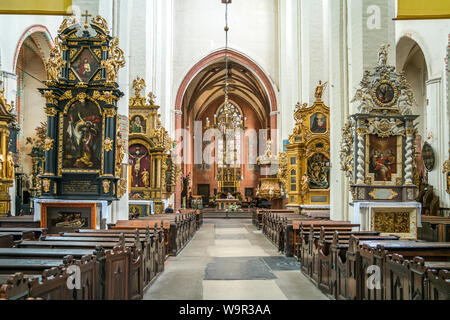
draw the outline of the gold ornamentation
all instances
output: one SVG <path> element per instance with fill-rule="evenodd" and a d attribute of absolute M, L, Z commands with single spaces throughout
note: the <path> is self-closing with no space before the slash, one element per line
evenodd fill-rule
<path fill-rule="evenodd" d="M 50 179 L 46 178 L 45 178 L 43 179 L 42 180 L 42 186 L 45 193 L 48 193 L 50 190 L 51 183 Z"/>
<path fill-rule="evenodd" d="M 328 82 L 326 82 L 322 84 L 322 82 L 323 81 L 319 80 L 319 83 L 315 90 L 315 94 L 316 101 L 321 101 L 322 99 L 323 92 L 327 86 Z"/>
<path fill-rule="evenodd" d="M 47 151 L 51 151 L 49 150 L 53 149 L 54 141 L 55 140 L 49 137 L 46 137 L 44 141 L 44 150 Z"/>
<path fill-rule="evenodd" d="M 87 94 L 83 92 L 81 92 L 76 96 L 76 100 L 80 101 L 81 103 L 85 103 L 86 97 L 87 99 Z"/>
<path fill-rule="evenodd" d="M 116 116 L 117 113 L 115 109 L 107 108 L 109 109 L 104 109 L 106 117 L 107 117 L 111 118 Z"/>
<path fill-rule="evenodd" d="M 141 77 L 137 77 L 134 81 L 133 79 L 133 87 L 135 91 L 135 96 L 136 98 L 141 97 L 141 92 L 146 86 L 145 80 L 140 78 Z"/>
<path fill-rule="evenodd" d="M 447 187 L 446 192 L 450 194 L 450 158 L 443 163 L 443 173 L 446 174 Z M 450 153 L 450 150 L 449 151 Z"/>
<path fill-rule="evenodd" d="M 4 91 L 6 90 L 2 89 L 0 91 L 0 106 L 3 108 L 2 113 L 4 113 L 9 114 L 12 110 L 12 106 L 6 102 L 6 99 L 4 93 Z"/>
<path fill-rule="evenodd" d="M 62 33 L 68 28 L 76 24 L 76 18 L 73 16 L 69 16 L 64 19 L 58 30 L 58 33 Z"/>
<path fill-rule="evenodd" d="M 110 32 L 108 28 L 108 25 L 106 20 L 102 17 L 98 15 L 96 17 L 91 20 L 91 23 L 101 29 L 105 34 L 109 34 Z"/>
<path fill-rule="evenodd" d="M 70 90 L 66 90 L 68 91 L 65 91 L 63 95 L 61 95 L 59 99 L 60 101 L 72 99 L 73 95 L 72 97 L 72 91 Z"/>
<path fill-rule="evenodd" d="M 102 94 L 98 91 L 94 91 L 93 94 L 93 98 L 97 100 L 103 101 L 110 105 L 114 104 L 113 103 L 113 101 L 118 100 L 116 96 L 114 96 L 112 91 L 106 91 Z"/>
<path fill-rule="evenodd" d="M 57 97 L 54 95 L 52 90 L 45 90 L 43 93 L 44 98 L 46 99 L 46 103 L 49 104 L 57 104 L 58 102 Z"/>
<path fill-rule="evenodd" d="M 113 140 L 111 138 L 107 137 L 104 141 L 103 147 L 104 145 L 104 150 L 108 152 L 112 150 L 113 146 Z"/>
<path fill-rule="evenodd" d="M 47 78 L 48 81 L 58 81 L 61 76 L 62 70 L 66 65 L 66 61 L 62 57 L 62 53 L 61 42 L 57 36 L 54 41 L 55 45 L 50 51 L 50 56 L 48 57 L 46 62 Z"/>
<path fill-rule="evenodd" d="M 349 118 L 342 129 L 341 150 L 340 149 L 341 170 L 343 170 L 348 178 L 351 179 L 353 175 L 354 166 L 353 149 L 353 143 L 354 121 L 350 118 Z"/>
<path fill-rule="evenodd" d="M 107 82 L 112 83 L 116 81 L 118 74 L 119 68 L 124 67 L 125 63 L 124 53 L 118 46 L 119 41 L 115 36 L 111 42 L 108 55 L 108 60 L 102 60 L 101 67 L 106 69 L 107 77 Z"/>
<path fill-rule="evenodd" d="M 105 193 L 109 193 L 110 189 L 110 184 L 111 184 L 110 180 L 103 180 L 102 184 L 104 193 L 107 194 Z"/>
<path fill-rule="evenodd" d="M 151 91 L 148 95 L 148 100 L 150 105 L 155 105 L 155 103 L 156 95 L 152 92 Z"/>

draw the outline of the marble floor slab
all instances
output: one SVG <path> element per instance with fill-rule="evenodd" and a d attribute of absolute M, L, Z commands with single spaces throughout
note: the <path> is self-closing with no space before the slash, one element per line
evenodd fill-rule
<path fill-rule="evenodd" d="M 287 300 L 287 296 L 283 293 L 274 280 L 203 280 L 203 299 L 206 300 Z"/>

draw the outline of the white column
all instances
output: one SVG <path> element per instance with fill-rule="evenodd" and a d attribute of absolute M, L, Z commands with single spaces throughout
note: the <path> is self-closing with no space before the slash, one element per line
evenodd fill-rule
<path fill-rule="evenodd" d="M 301 78 L 300 55 L 300 2 L 293 0 L 287 0 L 285 1 L 279 1 L 279 17 L 278 21 L 279 39 L 279 63 L 280 67 L 279 71 L 280 87 L 278 105 L 281 112 L 278 116 L 281 130 L 280 139 L 288 139 L 289 134 L 291 134 L 295 124 L 293 117 L 296 103 L 301 99 Z M 282 141 L 279 141 L 279 146 L 282 146 Z"/>
<path fill-rule="evenodd" d="M 334 220 L 347 220 L 354 221 L 351 195 L 349 191 L 349 184 L 347 179 L 340 169 L 340 160 L 339 156 L 341 136 L 341 129 L 346 121 L 347 116 L 356 112 L 356 104 L 349 104 L 362 78 L 364 70 L 370 70 L 376 65 L 380 44 L 385 43 L 391 44 L 388 63 L 395 66 L 395 26 L 392 19 L 395 15 L 395 1 L 387 0 L 328 0 L 329 60 L 329 76 L 330 114 L 331 120 L 330 125 L 331 129 L 330 136 L 331 145 L 330 154 L 331 161 L 330 180 L 330 217 Z"/>
<path fill-rule="evenodd" d="M 439 196 L 441 200 L 441 207 L 445 203 L 448 196 L 446 192 L 446 178 L 442 171 L 442 163 L 448 159 L 448 135 L 445 139 L 447 133 L 445 120 L 446 118 L 446 113 L 444 109 L 442 100 L 443 94 L 442 80 L 440 77 L 426 81 L 427 90 L 426 90 L 428 105 L 426 124 L 427 130 L 427 142 L 430 144 L 434 151 L 436 159 L 434 169 L 428 173 L 428 181 L 434 188 L 435 194 Z"/>
<path fill-rule="evenodd" d="M 351 200 L 351 196 L 349 190 L 349 182 L 345 174 L 341 169 L 339 157 L 340 153 L 341 129 L 344 125 L 349 114 L 348 81 L 348 71 L 347 38 L 346 1 L 342 0 L 328 0 L 329 20 L 328 28 L 329 36 L 329 81 L 330 132 L 330 157 L 331 161 L 330 176 L 330 220 L 349 220 L 349 208 L 348 204 Z"/>

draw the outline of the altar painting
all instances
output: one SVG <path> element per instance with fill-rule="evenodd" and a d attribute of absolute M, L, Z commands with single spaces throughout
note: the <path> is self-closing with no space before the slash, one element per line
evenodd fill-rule
<path fill-rule="evenodd" d="M 82 51 L 71 64 L 72 70 L 76 73 L 80 80 L 84 82 L 88 82 L 97 71 L 100 67 L 100 63 L 95 57 L 89 49 L 85 48 Z"/>
<path fill-rule="evenodd" d="M 387 183 L 394 183 L 397 176 L 401 174 L 399 166 L 401 162 L 401 143 L 398 145 L 398 140 L 402 140 L 400 136 L 394 136 L 382 138 L 376 135 L 369 135 L 367 139 L 369 144 L 368 149 L 368 157 L 367 161 L 369 166 L 369 174 L 373 181 L 373 182 L 382 184 Z"/>
<path fill-rule="evenodd" d="M 129 147 L 129 156 L 131 168 L 131 187 L 138 188 L 146 188 L 150 187 L 151 160 L 148 150 L 144 145 L 140 144 L 134 144 Z"/>
<path fill-rule="evenodd" d="M 63 169 L 80 169 L 101 170 L 102 148 L 102 136 L 103 128 L 102 117 L 98 108 L 92 101 L 87 100 L 83 103 L 80 101 L 75 102 L 69 109 L 64 118 L 63 127 Z"/>
<path fill-rule="evenodd" d="M 129 129 L 131 134 L 136 133 L 145 133 L 146 131 L 146 122 L 142 116 L 138 115 L 131 118 L 130 123 Z"/>
<path fill-rule="evenodd" d="M 307 164 L 308 168 L 309 186 L 310 189 L 329 189 L 329 171 L 330 163 L 328 158 L 324 154 L 320 153 L 315 153 L 308 159 Z"/>

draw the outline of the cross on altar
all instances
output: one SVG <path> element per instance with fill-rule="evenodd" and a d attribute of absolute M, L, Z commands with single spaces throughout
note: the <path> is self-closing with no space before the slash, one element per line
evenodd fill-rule
<path fill-rule="evenodd" d="M 82 13 L 82 17 L 85 17 L 85 29 L 87 29 L 89 25 L 88 22 L 88 18 L 92 16 L 92 15 L 88 13 L 88 10 L 86 10 L 86 11 L 83 15 Z"/>

